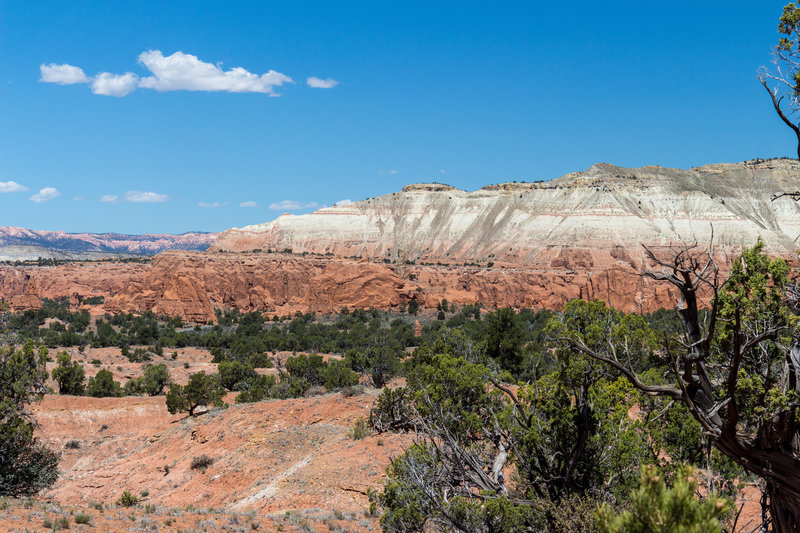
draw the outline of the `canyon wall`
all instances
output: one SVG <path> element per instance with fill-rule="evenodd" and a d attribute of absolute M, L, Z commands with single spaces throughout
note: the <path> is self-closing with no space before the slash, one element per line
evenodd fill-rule
<path fill-rule="evenodd" d="M 481 302 L 487 308 L 520 307 L 557 309 L 572 298 L 599 298 L 624 311 L 647 312 L 674 305 L 675 301 L 667 286 L 642 277 L 640 271 L 648 265 L 641 247 L 637 249 L 611 251 L 617 256 L 611 261 L 599 251 L 588 248 L 553 249 L 550 263 L 544 266 L 530 266 L 507 263 L 488 266 L 390 264 L 374 261 L 275 253 L 227 253 L 163 252 L 149 264 L 87 263 L 47 267 L 0 267 L 0 295 L 13 310 L 33 309 L 41 305 L 41 298 L 71 297 L 74 302 L 93 296 L 103 296 L 105 300 L 94 312 L 141 312 L 150 310 L 198 323 L 215 322 L 215 309 L 257 310 L 280 315 L 311 311 L 325 313 L 335 312 L 343 307 L 395 309 L 415 298 L 423 308 L 433 309 L 443 299 L 459 305 Z M 723 268 L 734 256 L 719 252 L 718 259 Z"/>
<path fill-rule="evenodd" d="M 648 265 L 642 243 L 663 255 L 677 242 L 714 243 L 714 255 L 724 270 L 743 248 L 763 238 L 770 253 L 793 259 L 797 248 L 795 241 L 800 232 L 800 207 L 789 198 L 770 201 L 775 193 L 800 190 L 800 163 L 791 159 L 704 166 L 690 170 L 649 167 L 629 170 L 604 164 L 548 182 L 494 185 L 469 193 L 438 184 L 411 185 L 399 192 L 301 216 L 284 215 L 269 223 L 222 232 L 207 252 L 168 251 L 157 255 L 150 264 L 76 263 L 53 267 L 0 267 L 0 297 L 13 309 L 34 309 L 44 298 L 105 296 L 101 311 L 154 312 L 180 316 L 192 322 L 214 321 L 214 308 L 237 308 L 285 315 L 299 311 L 331 312 L 346 307 L 395 308 L 415 297 L 425 308 L 434 308 L 442 298 L 461 305 L 479 301 L 486 307 L 558 308 L 572 298 L 602 298 L 623 311 L 650 311 L 675 305 L 667 286 L 639 275 Z"/>
<path fill-rule="evenodd" d="M 472 262 L 503 261 L 517 264 L 546 266 L 552 259 L 552 249 L 577 247 L 601 251 L 608 258 L 613 250 L 637 248 L 642 243 L 655 247 L 673 242 L 709 242 L 713 231 L 714 242 L 725 249 L 752 245 L 760 235 L 775 253 L 786 254 L 796 250 L 795 240 L 800 233 L 800 207 L 789 199 L 771 202 L 775 193 L 800 190 L 800 163 L 795 160 L 781 159 L 730 164 L 709 165 L 689 170 L 648 167 L 633 169 L 603 164 L 547 182 L 500 184 L 469 192 L 438 184 L 419 184 L 405 187 L 402 191 L 341 206 L 327 208 L 302 216 L 283 215 L 268 223 L 224 231 L 210 247 L 211 251 L 283 250 L 406 262 Z"/>

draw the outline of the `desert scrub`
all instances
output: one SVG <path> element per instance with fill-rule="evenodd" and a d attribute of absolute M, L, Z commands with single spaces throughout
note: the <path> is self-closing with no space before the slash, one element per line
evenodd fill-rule
<path fill-rule="evenodd" d="M 91 516 L 87 513 L 79 512 L 74 517 L 76 524 L 89 524 L 91 520 Z"/>
<path fill-rule="evenodd" d="M 52 531 L 57 531 L 70 528 L 70 520 L 68 516 L 61 516 L 54 519 L 47 517 L 43 520 L 43 527 L 44 527 Z"/>
<path fill-rule="evenodd" d="M 355 420 L 349 434 L 353 440 L 359 440 L 364 438 L 370 434 L 371 432 L 368 421 L 364 418 L 359 418 Z"/>
<path fill-rule="evenodd" d="M 125 507 L 130 507 L 135 505 L 139 503 L 139 498 L 126 489 L 120 497 L 116 502 L 116 504 Z"/>
<path fill-rule="evenodd" d="M 207 468 L 213 464 L 214 459 L 209 457 L 205 454 L 200 455 L 202 456 L 194 457 L 192 460 L 190 466 L 191 469 L 198 469 L 204 472 Z"/>
<path fill-rule="evenodd" d="M 350 397 L 360 395 L 364 393 L 365 387 L 362 385 L 359 384 L 355 385 L 348 386 L 341 388 L 339 392 L 345 397 Z"/>
<path fill-rule="evenodd" d="M 69 441 L 65 444 L 65 449 L 80 449 L 81 446 L 79 441 L 74 439 Z"/>

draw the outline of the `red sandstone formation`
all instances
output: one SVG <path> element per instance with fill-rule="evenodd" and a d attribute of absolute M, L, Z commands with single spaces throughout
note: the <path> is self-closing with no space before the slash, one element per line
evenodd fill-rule
<path fill-rule="evenodd" d="M 258 310 L 281 315 L 297 311 L 334 312 L 345 306 L 352 308 L 394 308 L 416 296 L 422 308 L 433 309 L 443 298 L 460 305 L 478 302 L 489 308 L 511 307 L 559 308 L 572 298 L 599 298 L 624 311 L 650 311 L 675 304 L 665 285 L 654 283 L 639 274 L 645 264 L 642 250 L 630 250 L 623 254 L 616 250 L 563 249 L 552 250 L 549 264 L 524 266 L 511 264 L 495 265 L 491 268 L 472 266 L 400 265 L 354 260 L 264 253 L 230 254 L 167 252 L 156 257 L 151 265 L 77 264 L 46 268 L 29 267 L 23 268 L 0 267 L 0 295 L 16 310 L 27 309 L 35 297 L 53 298 L 78 294 L 84 297 L 105 296 L 103 307 L 108 312 L 140 312 L 151 310 L 159 314 L 178 315 L 188 321 L 203 323 L 216 320 L 214 308 L 237 308 L 244 311 Z M 727 263 L 732 256 L 723 254 L 721 264 Z"/>
<path fill-rule="evenodd" d="M 180 316 L 191 322 L 215 321 L 215 308 L 235 308 L 285 314 L 297 311 L 334 312 L 342 308 L 393 308 L 415 296 L 423 308 L 433 309 L 443 298 L 460 305 L 480 302 L 486 307 L 558 308 L 572 298 L 601 298 L 620 310 L 645 312 L 674 305 L 665 285 L 640 277 L 647 265 L 641 243 L 657 249 L 678 241 L 708 242 L 713 231 L 717 262 L 723 267 L 761 235 L 772 252 L 791 258 L 796 248 L 794 241 L 800 230 L 800 206 L 790 200 L 770 202 L 771 192 L 800 189 L 800 164 L 792 159 L 699 167 L 688 171 L 655 167 L 630 170 L 603 164 L 547 183 L 493 185 L 469 194 L 443 185 L 413 185 L 397 193 L 295 217 L 280 216 L 275 222 L 224 232 L 208 252 L 163 252 L 149 264 L 87 263 L 50 267 L 0 267 L 0 296 L 16 310 L 37 307 L 40 298 L 105 296 L 105 311 L 154 312 Z M 294 253 L 269 253 L 291 247 Z"/>

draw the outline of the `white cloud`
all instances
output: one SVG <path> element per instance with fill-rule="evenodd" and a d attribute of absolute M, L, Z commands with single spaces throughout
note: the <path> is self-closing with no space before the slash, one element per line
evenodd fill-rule
<path fill-rule="evenodd" d="M 41 203 L 55 198 L 60 196 L 60 192 L 56 188 L 50 187 L 46 187 L 41 189 L 38 193 L 30 197 L 30 200 L 36 203 Z"/>
<path fill-rule="evenodd" d="M 309 87 L 315 88 L 330 89 L 334 87 L 339 84 L 339 82 L 331 78 L 322 79 L 317 77 L 312 77 L 307 78 L 306 82 Z"/>
<path fill-rule="evenodd" d="M 444 169 L 440 169 L 440 173 L 443 174 L 447 173 L 446 172 L 446 170 Z"/>
<path fill-rule="evenodd" d="M 110 96 L 123 97 L 136 89 L 139 83 L 139 79 L 137 75 L 129 72 L 121 75 L 104 72 L 97 75 L 92 82 L 92 92 L 95 94 Z"/>
<path fill-rule="evenodd" d="M 141 203 L 159 203 L 167 201 L 170 198 L 166 195 L 153 192 L 135 191 L 127 191 L 124 196 L 124 200 L 128 202 Z"/>
<path fill-rule="evenodd" d="M 257 202 L 253 201 L 245 201 L 240 203 L 239 202 L 239 207 L 256 207 L 258 206 Z"/>
<path fill-rule="evenodd" d="M 40 65 L 41 79 L 38 81 L 50 83 L 56 83 L 62 85 L 84 83 L 89 83 L 92 79 L 87 77 L 82 69 L 68 64 L 57 64 L 51 63 L 46 65 L 44 64 Z"/>
<path fill-rule="evenodd" d="M 150 50 L 139 54 L 138 62 L 150 71 L 151 75 L 142 77 L 132 72 L 121 74 L 102 72 L 93 77 L 88 77 L 81 68 L 70 65 L 44 64 L 40 65 L 41 77 L 39 81 L 62 84 L 89 83 L 94 94 L 122 97 L 132 92 L 138 87 L 164 91 L 188 90 L 193 91 L 219 91 L 239 93 L 253 92 L 266 94 L 270 96 L 279 96 L 273 89 L 287 83 L 295 83 L 290 77 L 274 70 L 261 74 L 252 73 L 241 67 L 235 67 L 229 70 L 223 70 L 220 65 L 204 62 L 196 56 L 179 51 L 165 57 L 160 50 Z M 329 88 L 339 83 L 332 79 L 324 80 L 309 77 L 309 85 L 312 79 L 321 84 L 313 86 Z"/>
<path fill-rule="evenodd" d="M 101 203 L 102 202 L 109 203 L 116 203 L 120 197 L 116 195 L 105 195 L 100 198 Z"/>
<path fill-rule="evenodd" d="M 13 181 L 6 182 L 0 182 L 0 193 L 8 193 L 28 191 L 28 188 L 20 184 Z"/>
<path fill-rule="evenodd" d="M 317 208 L 321 206 L 316 202 L 303 203 L 301 202 L 290 200 L 282 200 L 281 202 L 275 203 L 270 204 L 269 209 L 279 211 L 290 211 L 306 209 L 311 208 Z"/>
<path fill-rule="evenodd" d="M 83 196 L 75 196 L 74 198 L 73 196 L 73 201 L 84 201 L 85 199 L 85 197 Z"/>
<path fill-rule="evenodd" d="M 227 205 L 227 202 L 215 202 L 211 203 L 205 202 L 199 202 L 197 205 L 202 208 L 217 208 L 222 207 Z"/>
<path fill-rule="evenodd" d="M 348 205 L 353 203 L 352 200 L 348 199 L 344 199 L 334 203 L 334 207 L 339 207 Z"/>
<path fill-rule="evenodd" d="M 398 173 L 398 171 L 394 169 L 393 170 L 389 170 L 389 174 L 393 174 L 393 175 Z"/>
<path fill-rule="evenodd" d="M 281 73 L 271 70 L 261 75 L 252 73 L 238 66 L 225 72 L 217 65 L 200 61 L 197 56 L 178 51 L 165 58 L 160 50 L 153 50 L 141 53 L 137 60 L 152 72 L 153 76 L 141 78 L 139 86 L 162 91 L 189 90 L 194 91 L 222 91 L 242 93 L 247 92 L 263 93 L 277 96 L 272 87 L 280 86 L 284 83 L 294 83 L 291 78 Z"/>

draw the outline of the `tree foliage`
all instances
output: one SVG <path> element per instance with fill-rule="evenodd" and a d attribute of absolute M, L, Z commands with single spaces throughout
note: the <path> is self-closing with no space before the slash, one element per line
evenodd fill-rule
<path fill-rule="evenodd" d="M 42 347 L 38 351 L 34 349 L 33 343 L 29 341 L 22 348 L 17 349 L 12 346 L 0 347 L 0 495 L 20 496 L 33 494 L 53 484 L 58 476 L 57 466 L 60 456 L 39 442 L 34 436 L 35 422 L 27 409 L 29 404 L 40 399 L 45 390 L 47 349 Z"/>
<path fill-rule="evenodd" d="M 208 375 L 204 372 L 199 372 L 191 375 L 187 384 L 183 386 L 174 383 L 171 385 L 166 397 L 166 402 L 169 412 L 173 414 L 179 412 L 188 412 L 190 416 L 194 416 L 196 409 L 201 406 L 209 406 L 221 402 L 224 391 L 220 385 L 217 376 Z"/>
<path fill-rule="evenodd" d="M 122 396 L 122 389 L 119 382 L 113 379 L 113 375 L 108 369 L 101 369 L 94 377 L 89 379 L 86 389 L 86 395 L 94 397 L 117 397 Z"/>
<path fill-rule="evenodd" d="M 70 356 L 67 352 L 63 351 L 57 354 L 57 367 L 52 370 L 52 377 L 58 384 L 60 394 L 77 395 L 83 395 L 84 391 L 84 387 L 85 373 L 82 365 L 76 361 L 72 361 Z"/>
<path fill-rule="evenodd" d="M 732 511 L 732 503 L 712 495 L 704 500 L 697 499 L 698 482 L 692 468 L 682 467 L 678 473 L 671 487 L 668 487 L 663 476 L 652 465 L 642 469 L 639 487 L 630 496 L 631 509 L 618 513 L 606 504 L 598 512 L 598 524 L 601 533 L 723 533 L 723 517 Z"/>
<path fill-rule="evenodd" d="M 164 394 L 164 390 L 170 382 L 170 376 L 169 371 L 166 365 L 162 364 L 154 365 L 147 364 L 141 377 L 131 379 L 125 383 L 123 390 L 126 395 L 146 394 L 150 396 L 158 396 Z"/>
<path fill-rule="evenodd" d="M 624 317 L 608 314 L 592 330 L 572 327 L 567 310 L 560 318 L 559 343 L 604 362 L 627 377 L 632 384 L 647 395 L 664 397 L 684 405 L 716 449 L 746 470 L 764 480 L 773 529 L 779 533 L 800 531 L 800 489 L 796 481 L 800 476 L 800 339 L 796 287 L 790 280 L 788 267 L 782 259 L 770 259 L 764 252 L 764 243 L 760 241 L 734 262 L 729 276 L 723 277 L 710 252 L 692 247 L 683 247 L 659 256 L 648 249 L 648 255 L 657 268 L 646 273 L 651 277 L 672 284 L 679 293 L 678 312 L 684 325 L 682 334 L 664 342 L 659 353 L 668 363 L 668 383 L 651 380 L 638 366 L 642 341 L 637 330 L 624 325 Z M 700 312 L 702 296 L 707 298 L 708 311 L 703 320 Z M 597 327 L 606 332 L 597 336 Z"/>
<path fill-rule="evenodd" d="M 487 367 L 447 353 L 465 348 L 440 344 L 441 354 L 421 348 L 408 374 L 408 389 L 387 389 L 380 395 L 371 412 L 371 422 L 377 430 L 412 428 L 423 437 L 392 463 L 386 484 L 378 499 L 384 510 L 382 524 L 386 531 L 416 531 L 428 528 L 458 531 L 568 531 L 577 529 L 565 525 L 570 518 L 558 514 L 558 504 L 566 508 L 585 498 L 598 502 L 625 494 L 635 485 L 636 473 L 628 466 L 652 460 L 639 425 L 627 415 L 638 395 L 626 381 L 613 377 L 604 367 L 575 352 L 564 350 L 558 354 L 559 370 L 514 390 L 496 380 Z M 515 471 L 513 484 L 505 476 Z"/>

